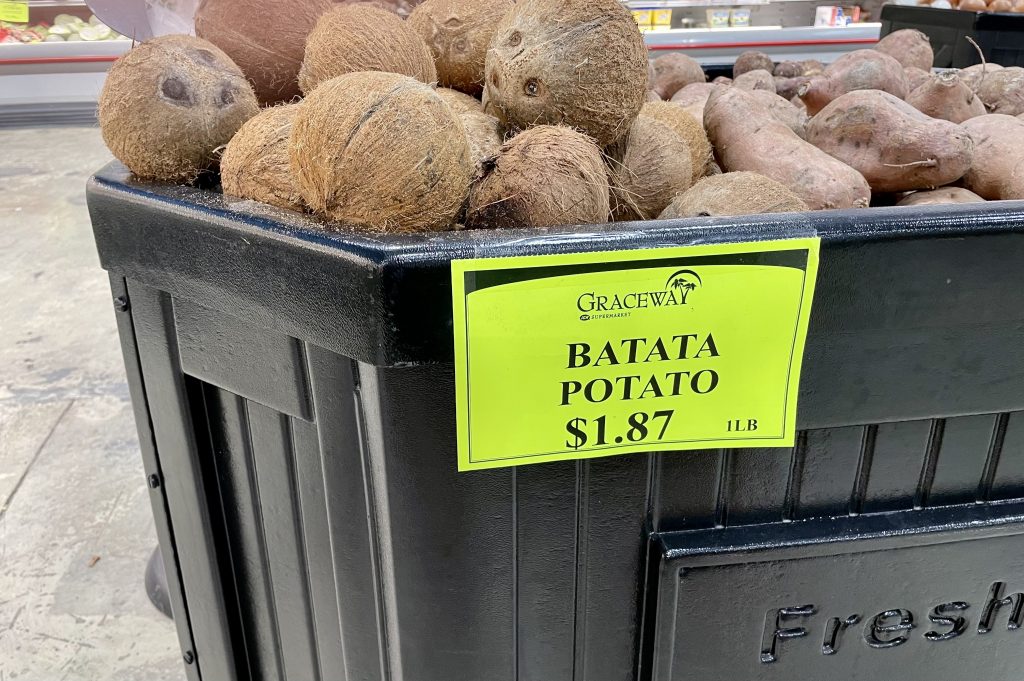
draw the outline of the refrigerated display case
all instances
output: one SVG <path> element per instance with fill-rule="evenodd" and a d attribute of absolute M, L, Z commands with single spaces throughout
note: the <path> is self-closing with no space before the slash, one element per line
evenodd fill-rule
<path fill-rule="evenodd" d="M 18 6 L 27 12 L 28 22 L 0 22 L 0 125 L 47 122 L 88 122 L 94 120 L 97 99 L 110 65 L 132 45 L 131 40 L 118 35 L 93 17 L 89 8 L 82 0 L 31 0 L 17 3 L 5 2 L 6 7 Z"/>

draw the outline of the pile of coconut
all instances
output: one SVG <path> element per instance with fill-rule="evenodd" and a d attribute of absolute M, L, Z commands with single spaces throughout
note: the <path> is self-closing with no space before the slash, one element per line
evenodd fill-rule
<path fill-rule="evenodd" d="M 202 0 L 196 14 L 196 37 L 172 34 L 139 44 L 112 67 L 101 97 L 99 115 L 104 138 L 114 155 L 142 180 L 183 183 L 219 178 L 224 195 L 321 216 L 329 228 L 405 232 L 476 228 L 530 227 L 867 206 L 874 193 L 920 192 L 975 178 L 1000 187 L 977 193 L 986 198 L 1024 198 L 1024 121 L 1010 117 L 1016 137 L 994 167 L 978 167 L 975 140 L 961 122 L 932 117 L 967 106 L 988 119 L 972 100 L 959 107 L 966 83 L 928 75 L 924 114 L 903 100 L 910 91 L 886 89 L 887 79 L 910 77 L 896 59 L 915 50 L 869 51 L 892 62 L 857 57 L 838 70 L 812 64 L 775 64 L 759 55 L 743 55 L 730 83 L 709 83 L 697 62 L 676 53 L 649 62 L 643 38 L 628 10 L 617 0 L 425 0 L 403 18 L 409 2 L 336 2 L 332 0 Z M 876 136 L 837 113 L 837 104 L 855 91 L 877 93 L 852 103 L 881 121 Z M 946 188 L 935 200 L 963 200 L 973 186 Z M 986 141 L 1009 123 L 977 125 Z"/>

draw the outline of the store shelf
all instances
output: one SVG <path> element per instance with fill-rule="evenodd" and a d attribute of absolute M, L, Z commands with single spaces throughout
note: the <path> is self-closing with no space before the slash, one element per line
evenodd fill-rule
<path fill-rule="evenodd" d="M 71 7 L 85 7 L 86 3 L 82 0 L 28 0 L 28 4 L 30 8 L 48 8 Z"/>
<path fill-rule="evenodd" d="M 842 27 L 756 27 L 709 29 L 680 29 L 644 33 L 648 49 L 655 53 L 676 51 L 686 53 L 704 65 L 732 64 L 741 52 L 757 49 L 771 55 L 776 61 L 814 59 L 828 63 L 844 53 L 869 47 L 878 41 L 881 27 L 880 23 L 866 23 Z"/>

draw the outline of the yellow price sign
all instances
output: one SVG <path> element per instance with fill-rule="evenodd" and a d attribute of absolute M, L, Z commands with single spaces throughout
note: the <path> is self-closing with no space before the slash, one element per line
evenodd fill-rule
<path fill-rule="evenodd" d="M 563 255 L 461 260 L 452 262 L 459 470 L 465 471 L 636 453 L 716 448 L 791 447 L 794 443 L 800 370 L 817 273 L 820 242 L 816 237 L 792 240 Z"/>
<path fill-rule="evenodd" d="M 0 1 L 0 21 L 15 23 L 29 23 L 29 5 L 25 2 L 16 2 Z"/>

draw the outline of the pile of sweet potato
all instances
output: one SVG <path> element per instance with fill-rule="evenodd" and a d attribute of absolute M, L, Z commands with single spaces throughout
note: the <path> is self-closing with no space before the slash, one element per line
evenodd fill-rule
<path fill-rule="evenodd" d="M 748 53 L 739 58 L 732 78 L 706 83 L 689 78 L 678 79 L 679 88 L 662 88 L 657 92 L 702 119 L 719 169 L 726 174 L 737 172 L 757 173 L 791 190 L 811 209 L 1024 199 L 1024 68 L 980 65 L 959 71 L 932 72 L 933 52 L 927 36 L 915 30 L 902 30 L 886 36 L 874 49 L 850 52 L 826 67 L 816 63 L 773 62 L 767 55 Z"/>

